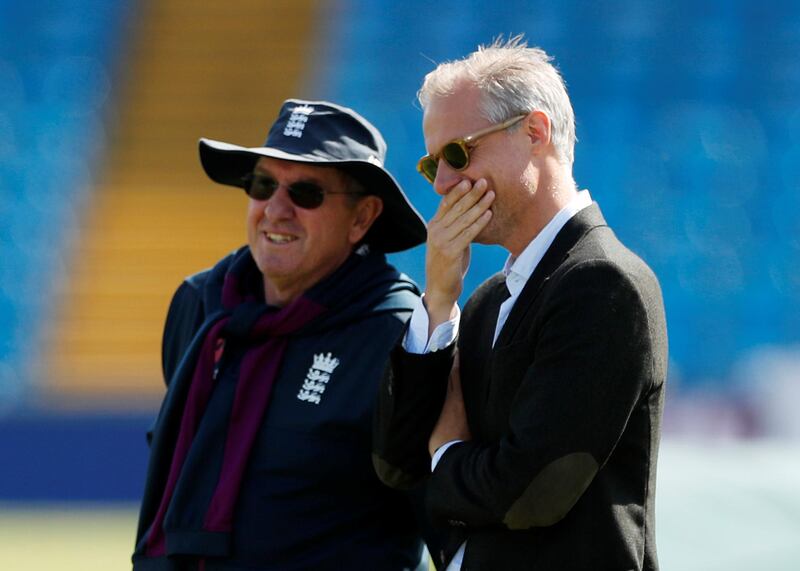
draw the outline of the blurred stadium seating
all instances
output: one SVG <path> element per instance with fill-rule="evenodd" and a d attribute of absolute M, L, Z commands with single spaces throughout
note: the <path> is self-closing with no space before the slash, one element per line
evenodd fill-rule
<path fill-rule="evenodd" d="M 86 199 L 104 142 L 104 128 L 111 82 L 125 41 L 123 22 L 130 6 L 125 2 L 108 3 L 97 0 L 64 3 L 36 0 L 28 2 L 1 1 L 0 6 L 0 209 L 0 318 L 4 332 L 0 347 L 0 401 L 6 409 L 33 392 L 30 366 L 42 356 L 40 340 L 53 310 L 51 285 L 69 270 L 64 257 L 72 241 L 75 222 Z"/>
<path fill-rule="evenodd" d="M 0 351 L 0 456 L 23 459 L 0 479 L 0 500 L 137 499 L 145 455 L 142 438 L 163 390 L 159 372 L 159 338 L 168 298 L 183 275 L 196 271 L 242 241 L 240 195 L 217 187 L 204 178 L 195 155 L 199 135 L 258 145 L 281 100 L 290 96 L 331 99 L 356 108 L 379 126 L 389 143 L 389 165 L 426 218 L 433 215 L 437 199 L 413 167 L 424 150 L 415 91 L 434 63 L 458 57 L 501 34 L 523 34 L 555 56 L 568 84 L 578 120 L 575 172 L 578 185 L 589 189 L 622 239 L 652 265 L 663 285 L 670 335 L 670 430 L 798 437 L 800 426 L 786 395 L 800 394 L 800 58 L 800 2 L 777 0 L 766 6 L 756 0 L 563 2 L 509 0 L 505 2 L 352 0 L 200 3 L 184 0 L 103 2 L 99 0 L 0 0 Z M 499 248 L 476 247 L 465 292 L 502 266 L 504 255 Z M 421 248 L 392 256 L 394 262 L 422 283 L 425 253 Z M 80 486 L 112 473 L 123 478 L 113 485 Z M 54 470 L 69 475 L 59 482 L 41 476 Z M 82 452 L 62 455 L 53 442 Z"/>

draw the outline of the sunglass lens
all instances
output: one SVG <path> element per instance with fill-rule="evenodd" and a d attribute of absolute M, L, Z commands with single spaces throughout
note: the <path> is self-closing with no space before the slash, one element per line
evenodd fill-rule
<path fill-rule="evenodd" d="M 461 170 L 467 167 L 469 163 L 469 157 L 465 148 L 457 143 L 451 142 L 444 146 L 442 150 L 442 156 L 449 166 L 456 170 Z"/>
<path fill-rule="evenodd" d="M 278 186 L 277 181 L 267 177 L 255 175 L 257 176 L 252 176 L 246 189 L 248 195 L 255 200 L 267 200 L 272 197 Z"/>
<path fill-rule="evenodd" d="M 423 175 L 429 182 L 433 183 L 436 177 L 438 164 L 436 160 L 431 157 L 425 157 L 420 161 L 419 166 L 420 171 Z"/>
<path fill-rule="evenodd" d="M 324 199 L 324 192 L 322 188 L 312 183 L 298 182 L 289 186 L 288 192 L 292 201 L 298 206 L 305 209 L 313 209 L 319 207 L 322 203 Z"/>

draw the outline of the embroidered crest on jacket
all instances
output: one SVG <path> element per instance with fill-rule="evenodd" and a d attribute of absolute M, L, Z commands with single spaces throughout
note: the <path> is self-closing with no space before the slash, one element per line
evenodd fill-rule
<path fill-rule="evenodd" d="M 304 382 L 297 396 L 298 400 L 309 402 L 315 404 L 319 404 L 328 382 L 333 372 L 340 362 L 339 359 L 332 356 L 331 351 L 326 354 L 322 353 L 313 355 L 313 363 L 308 371 Z"/>

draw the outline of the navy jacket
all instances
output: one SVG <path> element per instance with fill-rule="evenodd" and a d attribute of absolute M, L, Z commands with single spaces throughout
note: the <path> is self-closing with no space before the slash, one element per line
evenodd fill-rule
<path fill-rule="evenodd" d="M 376 477 L 370 461 L 372 415 L 377 389 L 390 349 L 400 337 L 418 291 L 414 283 L 387 264 L 383 255 L 374 253 L 355 264 L 352 257 L 339 271 L 347 272 L 343 283 L 340 279 L 334 299 L 327 299 L 330 311 L 291 338 L 249 461 L 236 507 L 233 533 L 217 557 L 206 558 L 206 570 L 256 569 L 273 570 L 360 568 L 382 570 L 413 568 L 421 555 L 419 533 L 408 497 L 384 486 Z M 204 548 L 202 533 L 189 528 L 187 514 L 166 512 L 167 558 L 153 559 L 141 557 L 144 535 L 158 505 L 174 443 L 174 429 L 183 410 L 186 388 L 177 386 L 172 380 L 182 378 L 181 367 L 194 367 L 193 356 L 219 309 L 222 280 L 233 254 L 212 269 L 190 277 L 178 288 L 169 310 L 164 333 L 163 362 L 168 391 L 152 435 L 151 456 L 134 557 L 134 570 L 174 570 L 194 568 L 192 554 Z M 243 351 L 227 348 L 214 394 L 235 383 Z M 199 478 L 215 478 L 220 466 L 189 454 L 184 469 L 195 470 Z M 224 435 L 203 431 L 202 423 L 196 438 L 222 439 Z M 329 380 L 322 386 L 317 382 L 321 369 L 329 371 Z M 214 414 L 214 395 L 205 414 Z M 311 289 L 327 287 L 327 279 Z"/>

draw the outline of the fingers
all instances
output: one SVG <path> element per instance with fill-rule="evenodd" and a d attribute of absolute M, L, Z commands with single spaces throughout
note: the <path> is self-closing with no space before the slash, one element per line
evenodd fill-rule
<path fill-rule="evenodd" d="M 443 197 L 436 214 L 429 224 L 429 236 L 434 247 L 449 250 L 457 251 L 467 247 L 486 225 L 491 218 L 492 214 L 490 207 L 494 200 L 496 194 L 487 188 L 488 184 L 484 179 L 480 179 L 473 185 L 467 180 L 462 181 Z"/>
<path fill-rule="evenodd" d="M 494 198 L 494 193 L 490 190 L 481 200 L 478 206 L 481 208 L 481 212 L 475 212 L 473 217 L 472 210 L 460 220 L 465 226 L 453 239 L 468 245 L 472 242 L 489 222 L 493 214 L 489 208 Z"/>
<path fill-rule="evenodd" d="M 463 280 L 468 268 L 470 245 L 492 218 L 490 207 L 495 198 L 495 193 L 489 189 L 486 179 L 480 179 L 473 184 L 468 180 L 463 180 L 450 189 L 443 197 L 436 214 L 428 224 L 428 236 L 426 254 L 426 304 L 431 328 L 448 319 L 463 288 Z"/>
<path fill-rule="evenodd" d="M 460 370 L 458 350 L 456 349 L 454 361 L 449 375 L 448 390 L 448 399 L 450 394 L 459 398 L 461 398 Z"/>
<path fill-rule="evenodd" d="M 455 440 L 471 440 L 471 433 L 467 420 L 466 413 L 461 390 L 458 355 L 456 355 L 450 374 L 447 394 L 439 417 L 429 440 L 429 451 L 432 457 L 438 448 L 448 442 Z"/>
<path fill-rule="evenodd" d="M 452 209 L 454 205 L 464 197 L 469 191 L 474 189 L 474 187 L 468 179 L 464 179 L 455 185 L 443 196 L 433 220 L 440 219 L 448 212 Z"/>
<path fill-rule="evenodd" d="M 485 179 L 480 179 L 473 184 L 468 180 L 464 179 L 451 189 L 442 199 L 435 215 L 432 221 L 441 221 L 443 225 L 449 226 L 466 214 L 473 210 L 476 205 L 480 202 L 482 198 L 486 198 L 488 184 Z"/>

